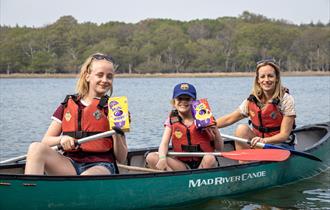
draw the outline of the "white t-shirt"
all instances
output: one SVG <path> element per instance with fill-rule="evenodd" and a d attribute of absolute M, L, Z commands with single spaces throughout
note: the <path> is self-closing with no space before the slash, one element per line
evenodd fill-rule
<path fill-rule="evenodd" d="M 285 93 L 282 99 L 280 100 L 279 105 L 280 112 L 285 116 L 296 116 L 295 106 L 294 101 L 294 99 L 291 94 Z M 248 101 L 249 100 L 245 99 L 238 108 L 238 110 L 243 116 L 248 117 Z"/>

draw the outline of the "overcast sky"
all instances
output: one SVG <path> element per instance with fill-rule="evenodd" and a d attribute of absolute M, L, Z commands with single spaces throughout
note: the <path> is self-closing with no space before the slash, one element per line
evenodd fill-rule
<path fill-rule="evenodd" d="M 15 26 L 16 24 L 21 25 L 39 27 L 54 23 L 57 20 L 62 16 L 67 15 L 71 15 L 77 19 L 79 23 L 85 22 L 104 23 L 111 21 L 122 21 L 128 23 L 135 23 L 148 18 L 166 18 L 185 21 L 208 18 L 213 19 L 220 17 L 227 16 L 237 17 L 245 11 L 263 15 L 269 18 L 280 19 L 284 19 L 292 23 L 298 24 L 305 23 L 316 22 L 328 23 L 330 19 L 330 0 L 230 0 L 116 0 L 20 0 L 0 0 L 0 25 Z"/>

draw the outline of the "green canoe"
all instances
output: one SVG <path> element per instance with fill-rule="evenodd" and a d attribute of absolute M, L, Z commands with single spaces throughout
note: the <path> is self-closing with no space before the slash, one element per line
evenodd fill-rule
<path fill-rule="evenodd" d="M 308 152 L 320 158 L 322 162 L 316 161 L 300 156 L 293 155 L 285 161 L 277 162 L 257 162 L 239 165 L 236 161 L 219 157 L 220 167 L 211 169 L 199 169 L 187 171 L 171 172 L 142 172 L 137 170 L 144 167 L 144 156 L 147 151 L 156 150 L 153 148 L 130 151 L 127 162 L 127 167 L 120 167 L 121 174 L 104 176 L 44 176 L 22 175 L 24 163 L 0 165 L 0 209 L 6 210 L 21 209 L 38 209 L 42 210 L 47 209 L 94 209 L 141 209 L 163 207 L 215 197 L 232 195 L 288 183 L 313 176 L 329 168 L 330 164 L 330 136 L 329 132 L 330 122 L 322 124 L 308 125 L 295 130 L 298 142 L 297 150 Z M 233 150 L 233 142 L 228 140 L 225 145 L 227 151 Z"/>

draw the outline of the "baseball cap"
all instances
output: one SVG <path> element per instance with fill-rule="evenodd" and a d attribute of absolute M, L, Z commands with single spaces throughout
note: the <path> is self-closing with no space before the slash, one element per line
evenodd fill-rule
<path fill-rule="evenodd" d="M 196 99 L 196 94 L 197 96 L 196 90 L 194 86 L 188 83 L 179 83 L 181 84 L 177 84 L 174 88 L 173 95 L 173 99 L 181 95 L 188 95 L 192 97 L 194 99 Z"/>

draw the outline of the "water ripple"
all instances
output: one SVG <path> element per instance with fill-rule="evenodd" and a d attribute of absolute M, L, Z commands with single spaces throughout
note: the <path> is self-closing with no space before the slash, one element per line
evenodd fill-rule
<path fill-rule="evenodd" d="M 303 191 L 303 194 L 306 194 L 311 195 L 316 197 L 308 197 L 305 199 L 313 201 L 318 201 L 323 202 L 330 203 L 330 189 L 315 189 L 313 190 L 307 190 Z"/>

